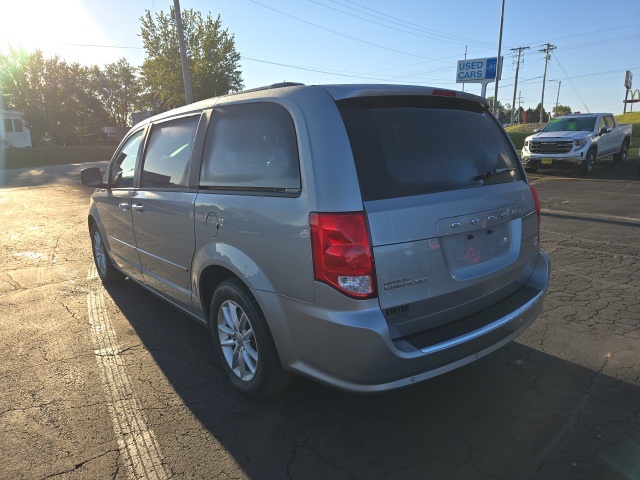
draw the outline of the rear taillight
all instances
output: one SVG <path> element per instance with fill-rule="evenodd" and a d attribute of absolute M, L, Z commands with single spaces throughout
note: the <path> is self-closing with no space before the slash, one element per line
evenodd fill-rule
<path fill-rule="evenodd" d="M 539 243 L 540 239 L 540 235 L 541 213 L 541 209 L 538 195 L 536 189 L 532 186 L 530 186 L 530 187 L 534 201 L 535 208 L 536 208 L 538 227 L 537 243 Z"/>
<path fill-rule="evenodd" d="M 376 293 L 373 257 L 366 219 L 364 212 L 354 213 L 310 213 L 310 222 L 314 269 L 315 279 L 328 284 L 345 294 L 355 298 L 362 299 L 375 297 Z"/>

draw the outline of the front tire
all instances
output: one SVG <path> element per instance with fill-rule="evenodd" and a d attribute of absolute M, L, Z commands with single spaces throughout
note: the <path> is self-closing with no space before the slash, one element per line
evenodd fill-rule
<path fill-rule="evenodd" d="M 104 242 L 99 229 L 96 223 L 92 223 L 90 227 L 90 232 L 94 262 L 99 276 L 103 283 L 113 283 L 122 279 L 123 275 L 114 265 L 109 256 Z"/>
<path fill-rule="evenodd" d="M 235 278 L 221 283 L 213 294 L 210 311 L 210 327 L 214 345 L 218 357 L 233 387 L 246 397 L 265 398 L 275 395 L 285 389 L 291 381 L 292 375 L 285 371 L 281 363 L 271 334 L 263 314 L 254 298 L 244 284 Z"/>
<path fill-rule="evenodd" d="M 590 150 L 589 151 L 585 160 L 583 163 L 583 173 L 590 175 L 593 173 L 594 166 L 596 159 L 596 153 L 594 149 Z"/>

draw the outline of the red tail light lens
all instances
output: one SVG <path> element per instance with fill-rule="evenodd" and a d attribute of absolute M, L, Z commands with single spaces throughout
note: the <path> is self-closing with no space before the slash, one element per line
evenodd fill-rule
<path fill-rule="evenodd" d="M 536 210 L 538 223 L 538 243 L 540 240 L 540 234 L 541 214 L 541 210 L 539 198 L 536 189 L 532 186 L 530 186 Z"/>
<path fill-rule="evenodd" d="M 376 294 L 372 249 L 369 237 L 366 218 L 364 212 L 354 213 L 310 213 L 310 223 L 315 279 L 328 284 L 345 294 L 358 299 L 373 298 Z"/>

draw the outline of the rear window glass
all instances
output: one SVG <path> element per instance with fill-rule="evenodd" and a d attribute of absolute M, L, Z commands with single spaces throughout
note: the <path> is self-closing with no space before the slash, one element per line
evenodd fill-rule
<path fill-rule="evenodd" d="M 292 118 L 284 108 L 278 105 L 265 102 L 225 106 L 215 109 L 205 144 L 200 184 L 205 187 L 260 190 L 300 189 L 301 185 L 296 133 Z"/>
<path fill-rule="evenodd" d="M 490 114 L 478 105 L 457 100 L 426 97 L 386 97 L 341 101 L 338 105 L 349 137 L 364 201 L 424 194 L 521 180 L 517 158 L 507 138 Z"/>

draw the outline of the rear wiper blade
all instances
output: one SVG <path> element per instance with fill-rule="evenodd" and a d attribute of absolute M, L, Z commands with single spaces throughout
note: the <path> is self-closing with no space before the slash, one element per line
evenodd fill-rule
<path fill-rule="evenodd" d="M 515 168 L 500 168 L 496 169 L 493 169 L 484 173 L 482 173 L 474 177 L 473 180 L 476 181 L 482 180 L 493 176 L 500 175 L 506 173 L 511 173 L 515 171 Z"/>

